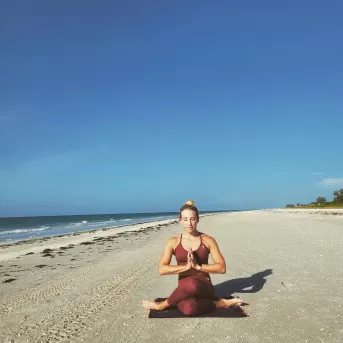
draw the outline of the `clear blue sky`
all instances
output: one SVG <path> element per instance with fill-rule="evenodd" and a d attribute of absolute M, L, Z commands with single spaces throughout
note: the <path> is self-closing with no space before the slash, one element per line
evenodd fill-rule
<path fill-rule="evenodd" d="M 161 211 L 176 211 L 188 199 L 195 199 L 200 210 L 259 208 L 283 206 L 287 203 L 308 202 L 321 195 L 331 199 L 333 190 L 343 188 L 343 44 L 343 4 L 341 0 L 323 1 L 310 0 L 271 1 L 123 1 L 19 1 L 2 2 L 0 14 L 0 216 L 10 216 Z"/>

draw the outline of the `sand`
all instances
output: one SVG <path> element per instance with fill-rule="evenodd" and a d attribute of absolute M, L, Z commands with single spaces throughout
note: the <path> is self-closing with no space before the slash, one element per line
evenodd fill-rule
<path fill-rule="evenodd" d="M 227 262 L 227 274 L 211 275 L 218 295 L 240 295 L 249 305 L 244 307 L 251 317 L 241 318 L 200 318 L 148 319 L 146 310 L 140 306 L 140 300 L 168 296 L 176 286 L 176 276 L 159 276 L 157 267 L 162 248 L 167 238 L 182 231 L 181 227 L 172 220 L 47 239 L 36 240 L 11 246 L 0 246 L 0 342 L 177 342 L 342 342 L 343 247 L 343 210 L 271 210 L 251 211 L 212 215 L 201 218 L 199 230 L 215 237 Z"/>

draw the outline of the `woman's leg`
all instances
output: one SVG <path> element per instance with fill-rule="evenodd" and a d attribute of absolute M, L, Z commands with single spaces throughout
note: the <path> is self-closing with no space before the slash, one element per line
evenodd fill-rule
<path fill-rule="evenodd" d="M 142 301 L 143 306 L 148 309 L 163 310 L 171 306 L 177 305 L 182 300 L 190 297 L 205 298 L 209 298 L 214 297 L 215 292 L 212 284 L 210 280 L 206 279 L 202 279 L 193 277 L 188 277 L 178 281 L 178 286 L 168 298 L 162 302 Z"/>
<path fill-rule="evenodd" d="M 178 309 L 184 314 L 188 316 L 194 316 L 202 314 L 209 313 L 215 311 L 216 307 L 216 306 L 215 302 L 210 299 L 198 299 L 194 297 L 190 297 L 180 301 L 177 305 Z"/>
<path fill-rule="evenodd" d="M 174 291 L 167 299 L 169 306 L 172 306 L 177 304 L 184 299 L 191 297 L 202 298 L 213 298 L 215 295 L 215 291 L 213 286 L 210 280 L 204 278 L 194 277 L 188 277 L 179 281 L 178 287 Z"/>
<path fill-rule="evenodd" d="M 179 279 L 178 286 L 170 296 L 165 300 L 161 302 L 146 301 L 142 301 L 143 306 L 148 309 L 163 310 L 171 306 L 178 305 L 181 301 L 180 311 L 188 315 L 193 315 L 211 312 L 218 308 L 223 308 L 241 304 L 243 300 L 237 299 L 226 299 L 220 298 L 214 301 L 215 295 L 215 290 L 211 281 L 205 278 L 198 278 L 188 277 L 180 280 Z M 193 302 L 195 298 L 196 302 Z"/>
<path fill-rule="evenodd" d="M 196 286 L 195 296 L 187 297 L 177 302 L 177 306 L 179 310 L 183 313 L 188 316 L 194 316 L 207 313 L 214 312 L 218 308 L 226 308 L 232 306 L 239 306 L 242 304 L 242 300 L 235 298 L 232 299 L 218 298 L 215 297 L 215 290 L 210 280 L 201 278 L 194 282 L 195 288 Z M 171 294 L 172 299 L 171 302 L 168 298 L 168 302 L 173 303 L 173 297 L 182 296 L 185 290 L 192 291 L 193 283 L 188 283 L 185 288 L 179 290 L 178 288 L 174 291 L 178 294 Z"/>

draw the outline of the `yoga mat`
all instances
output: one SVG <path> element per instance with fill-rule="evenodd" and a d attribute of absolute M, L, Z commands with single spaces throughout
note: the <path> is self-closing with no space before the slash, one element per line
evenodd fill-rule
<path fill-rule="evenodd" d="M 236 306 L 234 307 L 217 309 L 216 311 L 209 313 L 201 315 L 195 316 L 186 316 L 175 307 L 171 307 L 163 311 L 151 310 L 149 312 L 148 318 L 192 318 L 196 317 L 207 318 L 211 317 L 220 318 L 234 318 L 245 317 L 249 316 L 242 307 Z M 165 300 L 167 298 L 158 298 L 153 301 L 158 302 Z M 232 297 L 224 297 L 227 299 L 232 299 Z"/>

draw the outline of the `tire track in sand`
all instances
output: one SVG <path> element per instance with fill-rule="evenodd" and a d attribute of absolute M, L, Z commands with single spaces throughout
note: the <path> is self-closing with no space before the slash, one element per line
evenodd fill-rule
<path fill-rule="evenodd" d="M 65 289 L 73 288 L 80 284 L 83 280 L 94 276 L 94 274 L 100 272 L 102 266 L 110 264 L 118 260 L 118 258 L 113 257 L 105 257 L 99 265 L 98 263 L 85 266 L 76 271 L 72 271 L 57 278 L 55 278 L 43 283 L 36 288 L 33 288 L 29 290 L 22 290 L 20 293 L 8 294 L 0 301 L 0 319 L 2 319 L 9 315 L 13 312 L 17 312 L 32 305 L 38 305 L 45 302 L 49 297 L 59 295 L 59 293 Z"/>
<path fill-rule="evenodd" d="M 56 342 L 61 343 L 75 341 L 77 337 L 86 333 L 87 328 L 93 325 L 95 320 L 99 321 L 102 318 L 101 313 L 109 311 L 112 312 L 132 291 L 136 286 L 136 280 L 143 280 L 149 278 L 154 266 L 159 256 L 154 254 L 147 259 L 142 260 L 133 267 L 122 273 L 100 282 L 91 289 L 80 294 L 76 297 L 69 297 L 65 299 L 64 309 L 59 309 L 53 313 L 49 313 L 41 323 L 21 328 L 17 336 L 26 338 L 20 342 L 32 342 L 39 343 Z"/>

